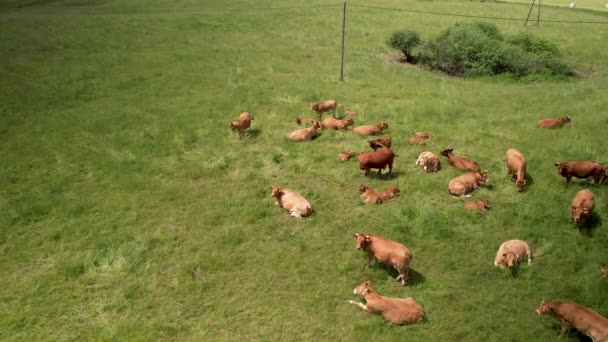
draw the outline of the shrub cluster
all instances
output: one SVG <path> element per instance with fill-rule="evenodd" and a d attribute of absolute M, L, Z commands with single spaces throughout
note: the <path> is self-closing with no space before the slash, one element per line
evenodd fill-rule
<path fill-rule="evenodd" d="M 483 22 L 473 22 L 471 23 L 460 23 L 447 29 L 439 34 L 436 38 L 422 44 L 418 59 L 419 62 L 434 70 L 440 70 L 450 75 L 457 76 L 479 76 L 505 74 L 511 74 L 518 77 L 534 74 L 563 75 L 572 75 L 571 67 L 566 62 L 555 44 L 526 32 L 506 36 L 500 33 L 494 24 Z M 399 37 L 403 33 L 396 32 L 392 35 Z M 394 39 L 390 38 L 389 44 Z M 407 52 L 411 54 L 411 49 Z"/>

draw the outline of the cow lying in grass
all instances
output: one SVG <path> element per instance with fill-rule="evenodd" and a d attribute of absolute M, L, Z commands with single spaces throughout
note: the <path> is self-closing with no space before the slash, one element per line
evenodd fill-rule
<path fill-rule="evenodd" d="M 417 323 L 425 320 L 426 315 L 423 309 L 413 298 L 409 297 L 404 299 L 400 298 L 385 297 L 380 295 L 371 288 L 370 280 L 363 283 L 353 290 L 354 294 L 364 297 L 366 302 L 365 304 L 349 300 L 348 303 L 358 306 L 366 312 L 381 314 L 387 320 L 394 324 L 400 325 Z"/>
<path fill-rule="evenodd" d="M 502 243 L 499 248 L 496 254 L 495 258 L 494 265 L 501 268 L 508 268 L 512 269 L 517 267 L 519 263 L 527 258 L 527 261 L 530 266 L 532 259 L 532 254 L 531 249 L 529 245 L 526 241 L 520 240 L 510 240 Z"/>
<path fill-rule="evenodd" d="M 571 118 L 568 116 L 564 116 L 564 117 L 557 119 L 544 119 L 540 120 L 537 122 L 537 126 L 541 128 L 558 128 L 562 127 L 565 123 L 567 123 L 571 122 Z"/>
<path fill-rule="evenodd" d="M 452 166 L 461 171 L 471 171 L 476 172 L 480 171 L 480 167 L 476 162 L 463 157 L 458 156 L 453 153 L 453 149 L 446 149 L 440 152 L 441 155 L 447 157 L 448 161 L 448 164 Z"/>
<path fill-rule="evenodd" d="M 371 267 L 371 262 L 372 258 L 376 258 L 378 262 L 388 264 L 392 266 L 397 270 L 399 274 L 396 280 L 401 282 L 404 287 L 408 281 L 409 269 L 413 256 L 410 250 L 402 244 L 391 240 L 386 239 L 378 235 L 372 234 L 360 234 L 358 233 L 353 236 L 355 239 L 357 249 L 365 251 L 368 255 L 367 268 Z"/>
<path fill-rule="evenodd" d="M 465 209 L 477 211 L 481 211 L 481 212 L 485 211 L 491 207 L 489 201 L 487 200 L 467 200 L 469 201 L 465 201 L 464 206 Z"/>
<path fill-rule="evenodd" d="M 562 326 L 561 335 L 566 334 L 569 329 L 573 327 L 596 342 L 604 342 L 608 341 L 608 320 L 596 312 L 592 310 L 574 302 L 566 302 L 542 300 L 540 306 L 536 309 L 536 313 L 553 316 L 559 320 Z"/>
<path fill-rule="evenodd" d="M 408 138 L 408 142 L 411 144 L 420 145 L 424 145 L 426 144 L 424 139 L 420 138 Z"/>
<path fill-rule="evenodd" d="M 506 167 L 508 174 L 516 177 L 516 186 L 519 191 L 523 190 L 523 187 L 526 183 L 525 175 L 526 169 L 526 160 L 520 152 L 515 149 L 511 148 L 506 153 Z"/>
<path fill-rule="evenodd" d="M 335 100 L 326 100 L 328 101 L 323 101 L 315 103 L 310 103 L 309 108 L 310 109 L 315 111 L 319 116 L 320 119 L 322 115 L 322 113 L 330 111 L 332 112 L 332 117 L 336 118 L 336 113 L 337 101 Z"/>
<path fill-rule="evenodd" d="M 367 125 L 355 127 L 352 132 L 357 135 L 367 136 L 372 135 L 379 135 L 383 133 L 383 130 L 388 129 L 388 125 L 386 122 L 382 121 L 378 124 L 374 125 Z"/>
<path fill-rule="evenodd" d="M 413 135 L 417 138 L 424 139 L 430 139 L 432 137 L 432 133 L 430 132 L 417 132 Z"/>
<path fill-rule="evenodd" d="M 427 151 L 425 151 L 420 154 L 416 162 L 416 165 L 423 165 L 423 169 L 428 172 L 434 172 L 438 171 L 440 167 L 440 163 L 439 159 L 434 153 Z"/>
<path fill-rule="evenodd" d="M 331 117 L 329 117 L 324 120 L 323 121 L 321 125 L 324 128 L 334 129 L 336 130 L 347 131 L 349 126 L 350 126 L 354 125 L 354 121 L 352 118 L 342 119 L 342 120 Z"/>
<path fill-rule="evenodd" d="M 239 135 L 239 139 L 243 139 L 244 137 L 245 131 L 249 128 L 251 124 L 251 120 L 253 120 L 253 117 L 248 112 L 244 112 L 242 113 L 241 113 L 238 119 L 233 121 L 231 121 L 230 126 L 233 131 L 238 130 Z"/>
<path fill-rule="evenodd" d="M 480 188 L 480 183 L 488 184 L 490 181 L 487 170 L 481 172 L 472 172 L 466 173 L 451 180 L 448 185 L 448 191 L 451 195 L 455 196 L 464 197 L 470 197 L 469 193 L 476 189 Z"/>
<path fill-rule="evenodd" d="M 391 187 L 389 188 L 384 190 L 379 193 L 379 197 L 384 201 L 390 201 L 396 199 L 400 194 L 400 189 L 396 187 Z"/>
<path fill-rule="evenodd" d="M 309 141 L 314 139 L 319 135 L 318 130 L 320 126 L 318 122 L 314 122 L 312 127 L 302 129 L 291 132 L 289 136 L 289 140 L 294 141 Z"/>
<path fill-rule="evenodd" d="M 378 194 L 373 190 L 365 185 L 362 184 L 358 186 L 358 191 L 362 193 L 361 194 L 360 196 L 363 201 L 367 203 L 377 204 L 381 204 L 382 200 Z"/>
<path fill-rule="evenodd" d="M 312 207 L 308 201 L 302 196 L 296 192 L 286 188 L 274 186 L 271 186 L 271 196 L 277 199 L 274 204 L 279 207 L 288 210 L 290 215 L 294 217 L 306 217 L 311 215 L 313 211 Z"/>
<path fill-rule="evenodd" d="M 558 173 L 562 176 L 566 178 L 567 183 L 569 183 L 572 177 L 583 179 L 593 178 L 596 184 L 600 182 L 603 178 L 605 174 L 605 170 L 603 165 L 594 161 L 566 161 L 568 162 L 555 163 Z"/>
<path fill-rule="evenodd" d="M 347 161 L 352 157 L 357 154 L 356 152 L 352 151 L 343 151 L 338 154 L 340 161 Z"/>
<path fill-rule="evenodd" d="M 588 217 L 590 216 L 593 211 L 594 207 L 594 196 L 593 192 L 587 189 L 583 189 L 578 191 L 571 203 L 571 223 L 575 223 L 577 227 L 584 226 Z"/>
<path fill-rule="evenodd" d="M 369 145 L 373 150 L 377 150 L 377 149 L 382 147 L 386 147 L 390 148 L 392 144 L 392 139 L 390 136 L 388 137 L 379 138 L 371 140 L 368 141 Z"/>

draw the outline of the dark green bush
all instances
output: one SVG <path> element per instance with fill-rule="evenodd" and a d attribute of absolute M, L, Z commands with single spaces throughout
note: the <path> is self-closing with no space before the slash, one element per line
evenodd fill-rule
<path fill-rule="evenodd" d="M 409 30 L 404 30 L 402 31 L 398 31 L 393 33 L 387 42 L 388 45 L 402 52 L 406 58 L 407 61 L 412 61 L 412 49 L 420 44 L 420 38 L 419 34 L 415 31 Z"/>
<path fill-rule="evenodd" d="M 432 69 L 440 70 L 450 75 L 457 76 L 482 76 L 487 75 L 510 74 L 520 77 L 530 74 L 567 75 L 572 75 L 570 67 L 563 59 L 559 50 L 555 44 L 537 37 L 529 33 L 520 33 L 505 37 L 498 30 L 494 24 L 482 22 L 474 22 L 455 25 L 440 33 L 438 37 L 423 44 L 419 62 L 426 65 Z"/>

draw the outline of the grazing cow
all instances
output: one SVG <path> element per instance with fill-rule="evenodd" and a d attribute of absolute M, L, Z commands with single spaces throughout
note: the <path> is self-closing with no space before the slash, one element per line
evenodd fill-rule
<path fill-rule="evenodd" d="M 417 132 L 413 135 L 417 138 L 424 139 L 430 139 L 432 137 L 432 133 L 430 132 Z"/>
<path fill-rule="evenodd" d="M 517 267 L 521 260 L 522 262 L 526 256 L 527 260 L 529 266 L 531 264 L 532 256 L 531 248 L 527 242 L 522 240 L 510 240 L 502 243 L 499 248 L 496 254 L 494 264 L 496 266 L 503 268 L 507 267 L 512 269 Z"/>
<path fill-rule="evenodd" d="M 583 189 L 578 191 L 571 203 L 571 223 L 575 223 L 579 228 L 584 225 L 587 219 L 591 214 L 594 208 L 594 193 L 587 189 Z"/>
<path fill-rule="evenodd" d="M 411 297 L 405 298 L 395 298 L 382 296 L 372 289 L 369 281 L 363 283 L 354 289 L 354 294 L 364 297 L 366 302 L 365 304 L 350 300 L 346 303 L 358 306 L 366 312 L 381 314 L 387 320 L 397 325 L 410 324 L 422 322 L 427 318 L 423 308 Z"/>
<path fill-rule="evenodd" d="M 384 201 L 390 201 L 396 199 L 400 194 L 400 189 L 397 187 L 391 187 L 389 188 L 384 190 L 379 193 L 380 198 Z"/>
<path fill-rule="evenodd" d="M 383 133 L 383 130 L 388 129 L 388 125 L 386 122 L 382 121 L 378 124 L 374 125 L 367 125 L 355 127 L 352 132 L 357 135 L 367 136 L 370 135 L 379 135 Z"/>
<path fill-rule="evenodd" d="M 296 192 L 286 188 L 274 186 L 271 186 L 271 196 L 276 198 L 276 202 L 274 204 L 279 207 L 288 210 L 290 215 L 294 217 L 306 217 L 311 215 L 313 210 L 311 205 L 305 198 Z"/>
<path fill-rule="evenodd" d="M 392 144 L 392 139 L 389 135 L 388 137 L 379 138 L 367 141 L 372 149 L 375 150 L 382 147 L 388 147 L 390 148 Z"/>
<path fill-rule="evenodd" d="M 362 152 L 357 155 L 361 170 L 365 170 L 365 176 L 369 175 L 371 169 L 378 169 L 378 174 L 381 174 L 381 170 L 388 166 L 389 172 L 387 173 L 391 173 L 394 159 L 394 153 L 390 148 L 384 147 L 378 149 L 374 151 L 370 151 Z"/>
<path fill-rule="evenodd" d="M 566 178 L 568 184 L 573 176 L 577 178 L 586 179 L 593 177 L 594 181 L 596 184 L 600 182 L 605 174 L 605 170 L 602 164 L 598 163 L 594 161 L 569 161 L 561 163 L 555 163 L 558 173 L 562 176 Z"/>
<path fill-rule="evenodd" d="M 356 155 L 357 153 L 353 151 L 343 151 L 338 154 L 340 161 L 345 161 L 349 160 L 352 156 Z"/>
<path fill-rule="evenodd" d="M 421 138 L 408 138 L 408 141 L 410 144 L 425 145 L 425 140 Z"/>
<path fill-rule="evenodd" d="M 453 149 L 446 149 L 440 152 L 441 155 L 447 157 L 448 161 L 448 164 L 452 166 L 461 171 L 468 171 L 479 172 L 480 170 L 479 164 L 473 161 L 453 154 Z"/>
<path fill-rule="evenodd" d="M 336 115 L 337 100 L 336 102 L 336 100 L 330 100 L 326 101 L 323 101 L 315 103 L 310 103 L 309 109 L 314 110 L 319 116 L 320 119 L 321 117 L 323 112 L 325 112 L 332 111 L 332 115 L 335 119 Z"/>
<path fill-rule="evenodd" d="M 321 123 L 318 121 L 314 119 L 310 118 L 306 118 L 296 117 L 295 122 L 297 125 L 301 125 L 303 123 L 307 124 L 314 125 L 315 123 L 321 126 Z"/>
<path fill-rule="evenodd" d="M 370 188 L 362 184 L 358 186 L 358 191 L 361 192 L 361 199 L 365 202 L 375 204 L 381 204 L 382 200 L 376 192 Z"/>
<path fill-rule="evenodd" d="M 608 320 L 596 312 L 588 308 L 574 302 L 566 302 L 542 300 L 540 306 L 536 309 L 536 313 L 553 316 L 561 321 L 562 326 L 561 335 L 566 334 L 569 329 L 573 327 L 583 334 L 590 337 L 594 342 L 604 342 L 608 341 Z"/>
<path fill-rule="evenodd" d="M 487 170 L 477 172 L 469 172 L 455 178 L 450 181 L 448 185 L 448 191 L 452 196 L 469 197 L 469 193 L 476 189 L 480 188 L 480 183 L 484 183 L 486 184 L 490 182 Z"/>
<path fill-rule="evenodd" d="M 314 122 L 312 127 L 307 128 L 298 130 L 291 132 L 289 136 L 289 140 L 294 141 L 309 141 L 315 139 L 318 135 L 318 130 L 321 126 L 317 123 L 319 122 Z"/>
<path fill-rule="evenodd" d="M 487 200 L 467 200 L 469 201 L 465 201 L 464 205 L 465 209 L 479 211 L 483 212 L 490 208 L 490 202 Z"/>
<path fill-rule="evenodd" d="M 329 117 L 322 121 L 322 127 L 325 128 L 347 131 L 348 127 L 354 125 L 354 121 L 352 118 L 342 119 L 342 120 L 331 117 Z"/>
<path fill-rule="evenodd" d="M 401 282 L 404 287 L 407 283 L 409 272 L 409 267 L 412 260 L 413 256 L 410 250 L 402 244 L 382 237 L 374 234 L 361 234 L 357 233 L 352 236 L 355 238 L 357 250 L 362 250 L 366 252 L 368 256 L 367 268 L 371 268 L 371 260 L 375 257 L 379 263 L 383 263 L 391 265 L 397 270 L 399 274 L 396 280 Z"/>
<path fill-rule="evenodd" d="M 516 177 L 516 186 L 519 192 L 521 191 L 526 183 L 525 175 L 526 169 L 526 160 L 520 152 L 513 148 L 510 148 L 506 153 L 506 167 L 508 174 Z"/>
<path fill-rule="evenodd" d="M 424 170 L 428 172 L 434 172 L 438 171 L 440 167 L 440 163 L 439 159 L 434 153 L 427 151 L 425 151 L 420 154 L 416 162 L 416 165 L 423 165 Z"/>
<path fill-rule="evenodd" d="M 568 116 L 564 116 L 564 117 L 557 119 L 543 119 L 538 121 L 537 123 L 537 127 L 544 128 L 558 128 L 562 127 L 565 123 L 567 123 L 571 122 L 571 118 Z"/>
<path fill-rule="evenodd" d="M 245 112 L 241 113 L 238 119 L 233 121 L 231 121 L 230 126 L 233 131 L 238 129 L 239 135 L 239 139 L 243 139 L 246 130 L 250 127 L 251 123 L 251 120 L 253 120 L 253 117 L 248 112 Z"/>

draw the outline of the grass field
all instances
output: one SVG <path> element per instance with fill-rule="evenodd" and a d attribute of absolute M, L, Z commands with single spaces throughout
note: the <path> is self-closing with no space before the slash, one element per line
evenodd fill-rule
<path fill-rule="evenodd" d="M 552 164 L 575 158 L 608 162 L 605 141 L 608 118 L 608 25 L 545 24 L 528 30 L 556 42 L 584 77 L 563 81 L 521 82 L 505 80 L 451 78 L 388 62 L 385 40 L 392 31 L 410 27 L 426 38 L 465 18 L 348 7 L 345 80 L 339 81 L 341 6 L 272 10 L 260 8 L 301 6 L 297 0 L 222 1 L 8 0 L 0 1 L 0 151 L 3 158 L 0 185 L 0 340 L 305 340 L 546 341 L 559 339 L 559 322 L 533 312 L 542 299 L 575 301 L 608 316 L 608 282 L 600 278 L 600 263 L 608 263 L 608 188 L 577 180 L 568 186 Z M 330 97 L 359 112 L 357 125 L 387 120 L 396 155 L 393 176 L 365 178 L 356 161 L 338 162 L 339 150 L 367 150 L 365 140 L 350 133 L 326 132 L 312 143 L 290 143 L 287 139 L 295 116 L 312 116 L 307 103 Z M 413 165 L 422 150 L 438 151 L 447 147 L 478 161 L 490 174 L 493 186 L 476 191 L 473 198 L 489 199 L 494 206 L 484 219 L 463 209 L 462 202 L 447 195 L 447 181 L 460 174 L 444 162 L 442 171 L 430 175 Z M 367 279 L 383 296 L 414 297 L 427 311 L 429 323 L 398 327 L 343 302 L 354 297 L 352 289 Z M 375 265 L 365 270 L 365 254 L 354 249 L 353 232 L 376 233 L 406 244 L 414 253 L 410 286 L 398 287 L 391 269 Z M 492 2 L 376 0 L 373 5 L 427 11 L 524 18 L 529 5 Z M 493 266 L 494 253 L 503 240 L 522 238 L 544 253 L 529 267 L 523 264 L 516 276 Z M 273 206 L 269 186 L 285 186 L 304 194 L 316 210 L 311 218 L 298 220 Z M 576 191 L 588 186 L 596 194 L 596 213 L 590 229 L 580 234 L 569 222 L 569 204 Z M 504 153 L 513 146 L 528 158 L 529 186 L 520 194 L 504 172 Z M 363 205 L 355 188 L 362 182 L 377 190 L 395 185 L 403 192 L 397 201 L 379 206 Z M 547 6 L 542 16 L 556 20 L 608 21 L 606 14 Z M 249 136 L 239 141 L 227 124 L 245 110 L 255 116 Z M 538 130 L 534 124 L 539 118 L 567 115 L 574 121 L 560 130 Z M 408 146 L 406 140 L 414 131 L 433 131 L 434 137 L 426 147 Z M 498 21 L 499 28 L 510 33 L 525 29 L 520 21 Z"/>

